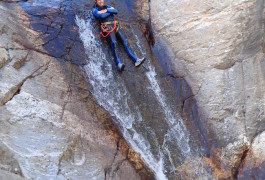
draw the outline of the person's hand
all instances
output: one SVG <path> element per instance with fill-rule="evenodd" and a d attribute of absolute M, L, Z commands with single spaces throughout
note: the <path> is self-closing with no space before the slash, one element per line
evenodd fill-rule
<path fill-rule="evenodd" d="M 106 8 L 105 10 L 98 11 L 98 14 L 103 14 L 107 12 Z"/>

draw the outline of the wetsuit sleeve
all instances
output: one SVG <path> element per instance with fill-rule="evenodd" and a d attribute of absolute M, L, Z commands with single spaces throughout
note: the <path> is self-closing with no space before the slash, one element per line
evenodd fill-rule
<path fill-rule="evenodd" d="M 109 5 L 107 7 L 107 11 L 108 13 L 117 14 L 118 13 L 117 9 L 114 8 Z M 112 9 L 111 10 L 111 8 L 112 8 Z"/>
<path fill-rule="evenodd" d="M 111 15 L 111 13 L 107 12 L 102 14 L 98 14 L 98 9 L 97 8 L 93 8 L 92 12 L 95 18 L 100 19 L 105 19 L 107 17 Z"/>

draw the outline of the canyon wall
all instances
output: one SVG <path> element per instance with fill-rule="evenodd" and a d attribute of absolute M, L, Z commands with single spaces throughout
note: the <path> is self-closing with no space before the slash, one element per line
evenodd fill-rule
<path fill-rule="evenodd" d="M 264 22 L 265 18 L 264 5 L 264 0 L 256 0 L 219 1 L 215 0 L 197 1 L 186 0 L 178 1 L 171 1 L 151 0 L 150 2 L 146 1 L 138 1 L 138 4 L 149 4 L 148 8 L 138 8 L 140 18 L 144 20 L 150 19 L 155 37 L 156 43 L 155 47 L 162 53 L 165 52 L 170 60 L 171 76 L 184 78 L 192 89 L 193 96 L 183 103 L 187 103 L 195 99 L 197 103 L 199 115 L 204 127 L 207 131 L 212 147 L 211 151 L 218 160 L 217 165 L 231 176 L 231 174 L 237 175 L 238 168 L 250 150 L 256 150 L 252 148 L 252 142 L 254 138 L 265 130 L 265 72 L 264 45 Z M 255 148 L 258 142 L 255 140 Z M 257 167 L 261 162 L 255 164 Z"/>

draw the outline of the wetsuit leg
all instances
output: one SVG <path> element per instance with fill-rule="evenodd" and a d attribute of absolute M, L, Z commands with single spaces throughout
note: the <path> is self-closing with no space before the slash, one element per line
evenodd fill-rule
<path fill-rule="evenodd" d="M 117 33 L 118 34 L 116 34 L 119 39 L 123 44 L 127 53 L 134 62 L 136 62 L 137 58 L 135 54 L 134 54 L 129 46 L 127 39 L 122 31 L 122 30 L 120 27 L 118 31 Z"/>
<path fill-rule="evenodd" d="M 112 32 L 112 34 L 111 32 L 107 38 L 108 41 L 111 47 L 113 56 L 115 61 L 117 65 L 121 63 L 119 50 L 118 47 L 118 43 L 114 32 Z"/>

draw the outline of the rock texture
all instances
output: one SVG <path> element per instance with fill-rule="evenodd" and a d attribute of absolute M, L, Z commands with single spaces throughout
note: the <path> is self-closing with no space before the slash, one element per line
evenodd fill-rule
<path fill-rule="evenodd" d="M 213 145 L 212 151 L 218 159 L 218 167 L 226 171 L 229 176 L 235 175 L 255 136 L 265 130 L 265 76 L 264 72 L 265 68 L 264 49 L 264 23 L 265 18 L 264 7 L 264 0 L 258 0 L 217 1 L 213 0 L 199 1 L 183 0 L 185 1 L 170 1 L 150 0 L 150 10 L 143 10 L 144 17 L 148 17 L 149 11 L 152 24 L 155 33 L 156 45 L 161 52 L 166 51 L 171 61 L 173 73 L 173 77 L 183 77 L 191 87 L 194 95 L 188 99 L 186 103 L 196 98 L 199 114 L 204 126 L 208 131 L 209 136 Z M 143 3 L 148 1 L 140 1 Z"/>
<path fill-rule="evenodd" d="M 264 169 L 265 161 L 265 133 L 263 132 L 255 137 L 249 150 L 245 158 L 242 163 L 240 171 L 239 170 L 238 175 L 239 179 L 248 179 L 252 178 L 257 179 L 264 179 L 265 177 Z"/>
<path fill-rule="evenodd" d="M 147 178 L 141 171 L 143 167 L 138 155 L 128 146 L 112 123 L 109 114 L 96 104 L 91 95 L 79 67 L 68 61 L 62 56 L 57 57 L 47 51 L 44 46 L 48 43 L 42 40 L 43 35 L 34 30 L 29 15 L 15 3 L 1 1 L 0 6 L 0 118 L 0 179 L 115 179 L 125 179 L 129 177 L 133 179 Z M 61 14 L 61 10 L 57 11 L 51 8 L 50 13 Z M 35 23 L 42 16 L 36 16 Z M 134 160 L 135 166 L 130 163 Z M 57 31 L 54 27 L 52 32 Z M 137 173 L 135 167 L 139 168 Z"/>

